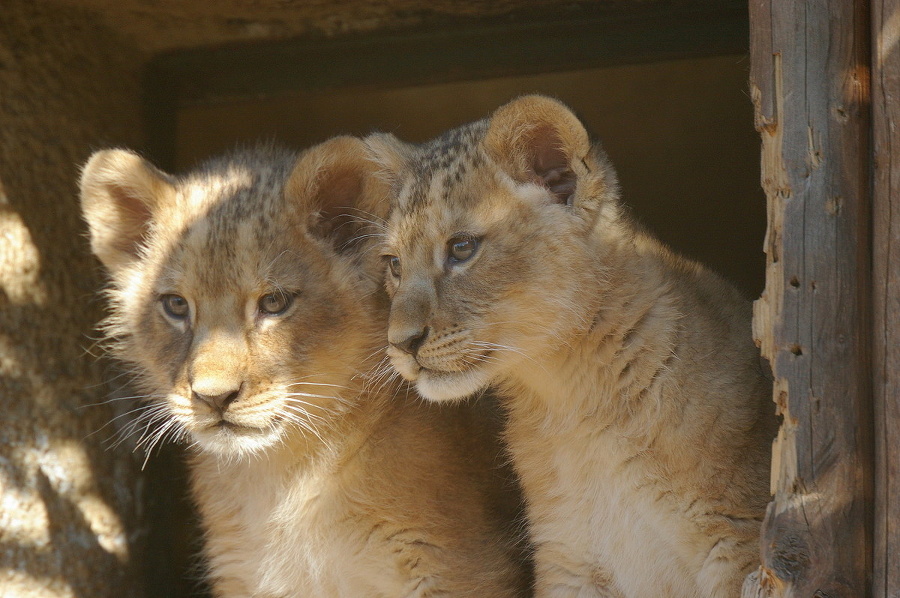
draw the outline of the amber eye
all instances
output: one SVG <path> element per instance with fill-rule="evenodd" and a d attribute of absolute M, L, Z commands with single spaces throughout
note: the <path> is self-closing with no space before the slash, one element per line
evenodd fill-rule
<path fill-rule="evenodd" d="M 294 295 L 283 292 L 273 292 L 265 295 L 261 297 L 258 303 L 258 308 L 259 312 L 265 315 L 279 315 L 286 311 L 293 301 Z"/>
<path fill-rule="evenodd" d="M 391 274 L 396 278 L 400 278 L 401 274 L 401 265 L 400 258 L 396 256 L 387 256 L 388 263 Z"/>
<path fill-rule="evenodd" d="M 159 297 L 166 314 L 170 317 L 177 320 L 184 320 L 189 314 L 189 305 L 187 300 L 182 296 L 174 294 L 166 294 Z"/>
<path fill-rule="evenodd" d="M 449 242 L 449 260 L 453 263 L 459 263 L 464 262 L 471 258 L 478 248 L 478 239 L 466 236 L 453 237 Z"/>

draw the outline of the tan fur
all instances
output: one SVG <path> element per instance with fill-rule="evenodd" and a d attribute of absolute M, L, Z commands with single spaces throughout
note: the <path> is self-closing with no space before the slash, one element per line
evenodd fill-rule
<path fill-rule="evenodd" d="M 463 127 L 416 148 L 386 135 L 371 135 L 367 145 L 394 189 L 396 206 L 389 222 L 385 254 L 399 258 L 399 278 L 388 268 L 387 285 L 392 301 L 388 339 L 392 364 L 429 400 L 457 400 L 493 384 L 499 388 L 511 413 L 506 436 L 526 497 L 536 556 L 537 596 L 711 598 L 738 597 L 743 577 L 757 566 L 759 529 L 767 501 L 770 443 L 775 431 L 769 384 L 750 336 L 750 305 L 729 285 L 699 265 L 676 256 L 627 220 L 620 205 L 615 175 L 598 145 L 592 144 L 583 126 L 565 106 L 548 98 L 533 96 L 512 101 L 489 118 Z M 450 259 L 451 245 L 459 238 L 477 238 L 478 249 L 464 262 Z"/>
<path fill-rule="evenodd" d="M 110 329 L 116 355 L 133 365 L 149 403 L 141 423 L 158 424 L 144 441 L 151 445 L 165 438 L 185 438 L 193 442 L 192 486 L 207 534 L 205 551 L 216 596 L 313 597 L 514 597 L 530 593 L 530 579 L 517 510 L 516 483 L 496 442 L 501 422 L 489 402 L 473 408 L 434 406 L 396 393 L 402 389 L 382 372 L 367 373 L 383 357 L 386 311 L 372 239 L 378 236 L 379 215 L 386 206 L 382 186 L 371 174 L 360 139 L 337 138 L 299 155 L 262 148 L 215 161 L 182 178 L 167 176 L 124 149 L 98 152 L 83 169 L 82 206 L 91 231 L 92 248 L 112 274 Z M 164 312 L 163 300 L 173 293 L 187 299 L 190 313 L 182 320 Z M 260 301 L 269 294 L 294 300 L 281 314 L 264 313 Z"/>

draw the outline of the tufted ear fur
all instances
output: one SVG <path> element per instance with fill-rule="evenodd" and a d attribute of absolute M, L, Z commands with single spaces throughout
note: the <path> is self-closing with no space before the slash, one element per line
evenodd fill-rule
<path fill-rule="evenodd" d="M 308 229 L 313 235 L 328 241 L 340 252 L 354 250 L 363 235 L 381 233 L 389 210 L 386 184 L 375 175 L 379 167 L 369 156 L 362 140 L 351 136 L 338 136 L 306 150 L 298 159 L 285 186 L 286 197 L 302 206 L 304 213 L 310 214 Z"/>
<path fill-rule="evenodd" d="M 95 152 L 83 168 L 80 183 L 80 192 L 82 212 L 89 226 L 92 251 L 112 274 L 130 263 L 137 257 L 140 245 L 148 231 L 150 222 L 155 212 L 161 204 L 169 200 L 175 193 L 170 177 L 133 152 L 126 150 L 114 149 Z"/>
<path fill-rule="evenodd" d="M 575 205 L 580 197 L 596 197 L 597 192 L 614 192 L 615 182 L 611 169 L 599 148 L 593 145 L 584 126 L 571 110 L 559 101 L 543 96 L 531 95 L 518 98 L 497 109 L 491 118 L 484 142 L 486 151 L 517 181 L 534 183 L 545 187 L 560 204 Z M 602 189 L 594 189 L 598 182 Z"/>
<path fill-rule="evenodd" d="M 364 139 L 369 157 L 378 165 L 377 175 L 389 184 L 393 185 L 396 181 L 399 173 L 407 164 L 414 152 L 415 146 L 400 140 L 394 135 L 390 133 L 372 133 Z"/>

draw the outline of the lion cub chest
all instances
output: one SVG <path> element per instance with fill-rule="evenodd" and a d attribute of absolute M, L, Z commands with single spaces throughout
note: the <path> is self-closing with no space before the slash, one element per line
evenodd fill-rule
<path fill-rule="evenodd" d="M 377 522 L 344 486 L 340 477 L 324 471 L 308 470 L 279 471 L 278 465 L 255 460 L 243 467 L 203 463 L 194 466 L 194 487 L 208 534 L 207 555 L 210 567 L 217 578 L 216 587 L 225 595 L 248 595 L 272 597 L 405 595 L 405 572 L 386 565 L 389 549 L 374 533 Z"/>
<path fill-rule="evenodd" d="M 696 542 L 704 542 L 698 526 L 675 514 L 684 508 L 673 494 L 672 489 L 632 443 L 613 431 L 599 432 L 590 420 L 573 426 L 551 426 L 552 433 L 535 436 L 536 427 L 521 424 L 523 418 L 512 417 L 506 438 L 515 455 L 526 495 L 542 497 L 529 505 L 530 528 L 544 588 L 596 587 L 599 596 L 701 596 L 690 574 L 698 565 L 682 539 L 691 538 Z M 565 544 L 558 543 L 561 537 L 567 538 Z"/>

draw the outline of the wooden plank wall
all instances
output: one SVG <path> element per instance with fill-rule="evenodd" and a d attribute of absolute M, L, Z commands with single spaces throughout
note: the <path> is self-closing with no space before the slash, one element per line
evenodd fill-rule
<path fill-rule="evenodd" d="M 873 597 L 881 598 L 897 598 L 900 594 L 900 0 L 878 0 L 872 6 L 872 90 L 874 187 L 873 196 L 873 363 L 875 410 L 875 435 L 876 445 Z"/>
<path fill-rule="evenodd" d="M 772 500 L 768 510 L 761 541 L 762 567 L 748 578 L 743 597 L 836 597 L 861 598 L 870 595 L 872 563 L 871 512 L 873 455 L 870 353 L 870 206 L 870 17 L 866 1 L 826 0 L 817 1 L 751 0 L 751 92 L 756 110 L 756 125 L 762 138 L 762 180 L 768 199 L 767 286 L 754 311 L 754 335 L 773 368 L 775 379 L 774 401 L 784 421 L 773 448 Z"/>

